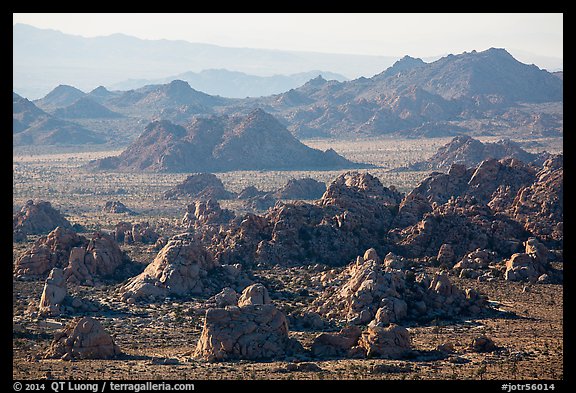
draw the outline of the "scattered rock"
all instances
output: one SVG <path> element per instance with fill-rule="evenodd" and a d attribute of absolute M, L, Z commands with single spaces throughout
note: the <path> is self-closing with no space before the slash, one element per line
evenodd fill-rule
<path fill-rule="evenodd" d="M 497 349 L 497 347 L 492 339 L 484 335 L 474 338 L 469 346 L 469 349 L 474 352 L 491 352 Z"/>

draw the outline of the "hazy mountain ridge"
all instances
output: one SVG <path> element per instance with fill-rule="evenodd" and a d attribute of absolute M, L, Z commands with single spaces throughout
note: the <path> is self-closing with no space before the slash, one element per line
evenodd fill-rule
<path fill-rule="evenodd" d="M 144 40 L 121 34 L 89 38 L 71 35 L 48 29 L 40 29 L 24 24 L 14 24 L 13 29 L 13 91 L 28 97 L 41 97 L 58 84 L 68 84 L 76 86 L 83 90 L 90 90 L 99 85 L 109 86 L 130 79 L 157 79 L 190 71 L 195 72 L 210 69 L 218 69 L 225 65 L 229 70 L 262 76 L 281 74 L 288 75 L 315 70 L 327 70 L 350 77 L 361 75 L 374 75 L 390 65 L 397 59 L 393 56 L 355 55 L 224 47 L 214 45 L 171 40 Z"/>
<path fill-rule="evenodd" d="M 137 89 L 147 85 L 168 83 L 174 80 L 182 80 L 186 82 L 193 88 L 211 95 L 217 95 L 230 98 L 258 97 L 281 93 L 300 86 L 316 76 L 321 75 L 328 79 L 342 81 L 349 80 L 345 76 L 332 72 L 316 70 L 287 75 L 258 76 L 225 69 L 210 69 L 199 72 L 191 71 L 168 77 L 156 79 L 131 79 L 110 85 L 109 88 L 113 90 L 122 90 Z"/>
<path fill-rule="evenodd" d="M 60 119 L 50 115 L 39 108 L 30 101 L 13 92 L 13 145 L 50 145 L 59 144 L 63 145 L 80 144 L 100 144 L 106 142 L 103 138 L 91 131 L 75 123 Z"/>
<path fill-rule="evenodd" d="M 264 97 L 237 99 L 210 95 L 192 88 L 186 81 L 176 80 L 166 84 L 150 85 L 127 91 L 110 91 L 102 86 L 87 94 L 74 87 L 60 85 L 36 103 L 53 114 L 72 111 L 78 120 L 98 117 L 94 108 L 93 113 L 82 113 L 81 108 L 61 109 L 71 106 L 80 98 L 89 97 L 100 105 L 103 112 L 118 113 L 126 117 L 126 125 L 113 124 L 125 134 L 120 140 L 133 140 L 143 128 L 133 127 L 134 121 L 144 125 L 151 121 L 166 120 L 179 124 L 186 124 L 198 116 L 247 114 L 258 108 L 270 113 L 297 137 L 359 137 L 389 134 L 410 137 L 470 135 L 521 135 L 560 136 L 563 131 L 563 79 L 534 66 L 520 63 L 503 49 L 493 48 L 482 52 L 467 52 L 457 55 L 450 55 L 431 63 L 406 56 L 387 69 L 371 78 L 362 78 L 341 82 L 317 76 L 301 86 L 282 93 Z M 111 130 L 105 125 L 107 120 L 97 123 L 79 123 L 87 126 Z"/>

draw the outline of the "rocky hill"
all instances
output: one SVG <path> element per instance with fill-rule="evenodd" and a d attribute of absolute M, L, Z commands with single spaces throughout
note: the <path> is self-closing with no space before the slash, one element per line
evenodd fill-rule
<path fill-rule="evenodd" d="M 30 101 L 14 93 L 13 94 L 13 145 L 69 145 L 96 144 L 105 143 L 104 139 L 92 131 L 85 128 L 80 125 L 64 120 L 55 117 L 45 112 L 39 108 Z"/>
<path fill-rule="evenodd" d="M 52 111 L 58 108 L 62 108 L 72 104 L 79 99 L 85 96 L 87 94 L 82 91 L 72 86 L 66 85 L 59 85 L 41 99 L 35 100 L 34 102 L 37 106 L 46 111 Z"/>
<path fill-rule="evenodd" d="M 112 111 L 87 96 L 78 99 L 72 104 L 54 111 L 54 115 L 60 118 L 81 119 L 119 118 L 123 116 L 118 113 Z"/>
<path fill-rule="evenodd" d="M 344 158 L 331 149 L 324 152 L 309 147 L 301 143 L 281 124 L 272 116 L 260 109 L 256 109 L 245 116 L 220 116 L 198 117 L 184 127 L 165 120 L 150 123 L 137 140 L 118 156 L 89 162 L 88 167 L 96 169 L 110 169 L 124 171 L 140 170 L 162 172 L 211 172 L 235 170 L 272 170 L 315 169 L 315 170 L 358 167 L 359 165 Z"/>
<path fill-rule="evenodd" d="M 548 157 L 547 153 L 534 154 L 526 151 L 517 143 L 508 139 L 504 139 L 493 142 L 483 142 L 468 136 L 456 136 L 450 142 L 443 146 L 431 157 L 427 160 L 415 163 L 407 167 L 394 170 L 394 171 L 401 170 L 420 171 L 431 170 L 448 170 L 452 164 L 461 164 L 467 167 L 474 166 L 485 160 L 490 159 L 514 158 L 527 163 L 536 161 L 541 165 Z"/>

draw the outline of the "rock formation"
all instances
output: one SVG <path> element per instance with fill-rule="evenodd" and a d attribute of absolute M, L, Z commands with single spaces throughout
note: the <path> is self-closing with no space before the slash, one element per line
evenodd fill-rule
<path fill-rule="evenodd" d="M 364 257 L 358 256 L 355 262 L 349 264 L 342 273 L 323 283 L 325 287 L 323 294 L 313 302 L 312 310 L 327 318 L 351 324 L 361 324 L 384 325 L 401 322 L 405 320 L 430 320 L 436 317 L 448 318 L 467 314 L 472 315 L 478 314 L 486 304 L 486 299 L 474 291 L 460 289 L 451 283 L 446 273 L 437 274 L 431 277 L 423 272 L 415 275 L 413 271 L 406 269 L 396 269 L 391 267 L 392 256 L 387 256 L 388 262 L 386 266 L 373 250 L 367 250 Z"/>
<path fill-rule="evenodd" d="M 246 288 L 241 294 L 238 306 L 229 306 L 225 308 L 213 308 L 206 311 L 204 327 L 194 353 L 195 357 L 210 361 L 217 361 L 238 359 L 255 360 L 262 360 L 282 358 L 298 349 L 298 343 L 288 337 L 288 327 L 285 315 L 270 303 L 266 288 L 260 284 L 255 284 Z"/>
<path fill-rule="evenodd" d="M 160 236 L 148 222 L 131 223 L 122 221 L 117 224 L 112 234 L 117 243 L 133 244 L 131 243 L 155 244 L 159 240 Z"/>
<path fill-rule="evenodd" d="M 44 278 L 48 272 L 55 267 L 62 268 L 67 266 L 71 250 L 75 247 L 85 247 L 89 240 L 69 229 L 58 227 L 47 235 L 39 238 L 34 245 L 17 259 L 14 270 L 14 274 L 16 278 L 21 278 L 30 277 L 37 278 L 39 277 Z"/>
<path fill-rule="evenodd" d="M 504 276 L 505 279 L 509 281 L 525 281 L 536 282 L 540 276 L 550 272 L 549 259 L 549 252 L 547 248 L 535 238 L 531 237 L 525 243 L 525 253 L 514 253 L 506 263 L 506 270 Z"/>
<path fill-rule="evenodd" d="M 210 173 L 198 173 L 189 176 L 181 183 L 170 189 L 164 193 L 164 198 L 169 199 L 176 199 L 180 197 L 189 197 L 199 199 L 214 199 L 218 200 L 225 199 L 231 199 L 235 197 L 235 195 L 224 188 L 224 185 L 218 177 Z"/>
<path fill-rule="evenodd" d="M 90 317 L 75 318 L 61 331 L 56 333 L 50 347 L 45 354 L 45 358 L 58 358 L 64 360 L 105 359 L 110 359 L 118 357 L 121 353 L 120 349 L 115 343 L 113 339 L 104 329 L 98 321 Z"/>
<path fill-rule="evenodd" d="M 89 240 L 88 244 L 84 247 L 75 247 L 71 249 L 68 264 L 64 269 L 64 275 L 67 281 L 71 283 L 94 286 L 95 279 L 112 277 L 120 266 L 124 261 L 124 255 L 115 241 L 113 237 L 102 232 L 95 232 Z"/>
<path fill-rule="evenodd" d="M 126 207 L 122 202 L 118 201 L 107 201 L 105 205 L 102 210 L 102 212 L 106 213 L 110 213 L 117 214 L 126 213 L 130 215 L 136 215 L 137 213 Z"/>
<path fill-rule="evenodd" d="M 71 229 L 71 224 L 57 209 L 53 208 L 50 202 L 44 201 L 38 201 L 28 200 L 18 213 L 13 216 L 13 231 L 25 234 L 46 234 L 58 227 L 66 229 Z"/>
<path fill-rule="evenodd" d="M 53 268 L 50 272 L 45 282 L 45 285 L 41 296 L 39 308 L 39 314 L 47 316 L 56 316 L 60 314 L 62 310 L 62 306 L 67 295 L 67 290 L 66 281 L 63 274 L 63 270 L 59 268 Z"/>
<path fill-rule="evenodd" d="M 292 178 L 283 186 L 274 192 L 273 196 L 279 199 L 307 200 L 320 199 L 326 190 L 326 185 L 323 183 L 311 178 L 296 179 Z"/>
<path fill-rule="evenodd" d="M 217 266 L 204 247 L 192 235 L 185 234 L 172 237 L 142 273 L 130 279 L 121 289 L 123 300 L 130 303 L 140 300 L 154 300 L 171 295 L 182 296 L 192 294 L 201 294 L 204 290 L 204 281 L 208 272 Z"/>
<path fill-rule="evenodd" d="M 415 163 L 407 167 L 402 169 L 414 171 L 437 170 L 448 170 L 452 164 L 458 164 L 467 167 L 477 166 L 481 161 L 492 159 L 499 160 L 505 158 L 513 158 L 528 163 L 534 162 L 540 165 L 545 160 L 548 154 L 545 153 L 537 154 L 530 153 L 522 149 L 519 144 L 508 139 L 503 139 L 496 142 L 482 142 L 469 136 L 461 135 L 453 138 L 450 142 L 443 146 L 431 157 L 428 160 Z"/>

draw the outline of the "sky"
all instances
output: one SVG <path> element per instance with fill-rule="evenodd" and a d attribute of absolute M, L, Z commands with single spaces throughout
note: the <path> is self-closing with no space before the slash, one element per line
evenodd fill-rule
<path fill-rule="evenodd" d="M 217 13 L 177 14 L 83 13 L 13 13 L 13 23 L 24 23 L 40 28 L 49 28 L 70 34 L 92 37 L 120 33 L 144 39 L 165 39 L 214 44 L 222 46 L 320 52 L 395 56 L 432 57 L 474 50 L 480 51 L 493 47 L 504 48 L 518 58 L 529 54 L 546 57 L 563 58 L 563 13 L 465 13 L 425 14 L 417 13 Z"/>

